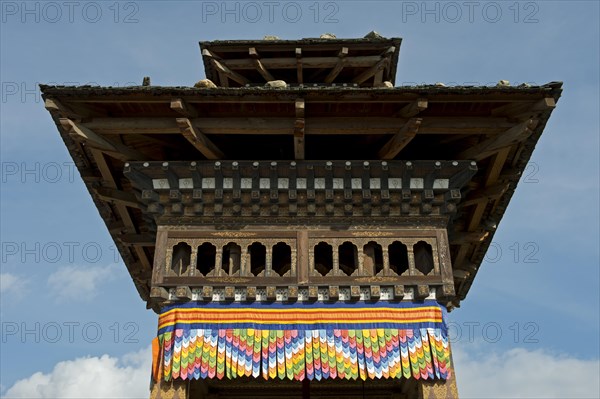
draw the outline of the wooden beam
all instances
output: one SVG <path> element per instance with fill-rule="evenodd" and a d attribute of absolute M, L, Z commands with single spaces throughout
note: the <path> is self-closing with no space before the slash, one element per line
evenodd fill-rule
<path fill-rule="evenodd" d="M 243 86 L 250 82 L 246 77 L 245 77 L 236 72 L 232 71 L 228 66 L 224 64 L 224 61 L 220 61 L 218 57 L 214 56 L 209 50 L 204 49 L 202 53 L 204 56 L 208 57 L 211 63 L 219 73 L 226 75 L 229 79 L 233 80 Z"/>
<path fill-rule="evenodd" d="M 380 56 L 380 60 L 374 65 L 353 79 L 353 83 L 361 84 L 375 75 L 381 72 L 380 78 L 383 76 L 382 71 L 389 66 L 390 62 L 390 58 L 396 50 L 393 46 L 389 48 Z"/>
<path fill-rule="evenodd" d="M 346 47 L 342 47 L 342 48 L 338 54 L 338 61 L 336 65 L 335 66 L 326 77 L 324 81 L 324 82 L 328 84 L 332 83 L 342 70 L 344 68 L 349 49 Z"/>
<path fill-rule="evenodd" d="M 208 159 L 220 159 L 224 157 L 224 153 L 220 150 L 197 128 L 196 128 L 188 118 L 177 118 L 176 121 L 180 129 L 183 136 Z"/>
<path fill-rule="evenodd" d="M 490 186 L 480 190 L 477 190 L 471 194 L 469 194 L 465 200 L 460 202 L 459 206 L 464 207 L 477 204 L 483 200 L 486 204 L 491 200 L 499 199 L 506 191 L 509 187 L 509 183 L 501 182 Z"/>
<path fill-rule="evenodd" d="M 115 189 L 117 188 L 116 182 L 110 168 L 107 163 L 103 153 L 96 149 L 92 149 L 91 152 L 95 162 L 103 178 L 104 183 L 107 187 Z M 118 202 L 115 204 L 116 212 L 115 217 L 120 219 L 129 232 L 136 232 L 136 228 L 134 224 L 128 209 L 123 203 Z M 134 247 L 134 252 L 137 257 L 146 271 L 152 270 L 152 265 L 147 255 L 141 247 Z M 131 269 L 129 273 L 133 274 Z"/>
<path fill-rule="evenodd" d="M 286 57 L 284 58 L 262 58 L 261 61 L 266 68 L 272 69 L 297 69 L 297 57 Z M 332 57 L 309 57 L 303 58 L 303 66 L 311 69 L 322 68 L 334 68 L 338 62 L 339 57 L 334 56 Z M 346 67 L 366 68 L 371 67 L 382 59 L 382 55 L 373 55 L 371 56 L 355 56 L 347 57 L 346 63 Z M 229 68 L 235 70 L 251 70 L 256 68 L 252 60 L 247 58 L 235 59 L 219 59 L 215 57 L 222 65 L 226 65 Z M 389 50 L 384 53 L 383 57 L 387 58 L 393 54 L 388 54 Z M 210 58 L 211 56 L 206 54 L 204 49 L 203 54 Z"/>
<path fill-rule="evenodd" d="M 76 119 L 80 119 L 84 117 L 76 112 L 74 110 L 60 102 L 58 99 L 53 99 L 47 98 L 44 105 L 48 111 L 57 113 L 61 116 L 65 118 Z"/>
<path fill-rule="evenodd" d="M 537 125 L 538 121 L 537 119 L 531 119 L 522 123 L 521 123 L 502 133 L 487 139 L 468 149 L 459 154 L 457 158 L 477 160 L 476 161 L 486 158 L 502 148 L 509 146 L 515 143 L 526 139 L 533 131 Z"/>
<path fill-rule="evenodd" d="M 405 118 L 409 118 L 413 117 L 417 115 L 428 107 L 428 102 L 426 98 L 418 98 L 418 99 L 408 104 L 399 110 L 394 116 Z"/>
<path fill-rule="evenodd" d="M 384 69 L 379 69 L 375 74 L 374 76 L 373 87 L 379 87 L 383 85 L 383 81 Z"/>
<path fill-rule="evenodd" d="M 206 134 L 291 134 L 290 126 L 294 124 L 295 115 L 287 116 L 259 117 L 201 117 L 191 119 L 194 126 Z M 312 117 L 307 119 L 307 125 L 306 134 L 394 134 L 409 120 L 405 118 L 383 117 L 333 116 L 335 117 Z M 468 117 L 427 117 L 423 120 L 418 134 L 434 134 L 443 135 L 462 134 L 466 135 L 473 134 L 500 134 L 516 125 L 504 118 Z M 175 118 L 163 117 L 117 117 L 113 118 L 95 118 L 88 122 L 80 124 L 102 134 L 180 134 L 180 129 L 176 122 Z"/>
<path fill-rule="evenodd" d="M 267 82 L 275 80 L 273 76 L 262 63 L 260 59 L 260 57 L 256 49 L 257 48 L 252 47 L 250 48 L 249 49 L 249 55 L 253 61 L 254 65 L 257 70 L 265 80 Z"/>
<path fill-rule="evenodd" d="M 302 56 L 302 52 L 301 48 L 296 48 L 295 51 L 296 59 L 297 79 L 299 84 L 303 84 L 303 67 Z"/>
<path fill-rule="evenodd" d="M 136 208 L 141 208 L 141 206 L 134 194 L 112 188 L 106 187 L 100 187 L 95 189 L 96 193 L 101 200 L 113 203 L 119 203 L 129 207 Z"/>
<path fill-rule="evenodd" d="M 490 163 L 490 166 L 487 168 L 483 183 L 484 189 L 492 187 L 496 183 L 510 151 L 510 147 L 505 147 L 496 153 Z M 472 231 L 477 230 L 489 201 L 487 198 L 476 203 L 469 220 L 467 228 L 468 231 Z"/>
<path fill-rule="evenodd" d="M 495 108 L 491 112 L 491 116 L 514 116 L 514 117 L 526 115 L 528 117 L 533 117 L 540 113 L 554 109 L 557 105 L 553 97 L 547 97 L 535 102 L 514 102 Z"/>
<path fill-rule="evenodd" d="M 148 156 L 138 151 L 119 143 L 114 143 L 106 139 L 89 128 L 80 123 L 67 118 L 60 118 L 59 120 L 61 124 L 71 135 L 75 140 L 82 141 L 91 147 L 96 148 L 116 158 L 124 161 L 135 160 L 152 160 Z"/>
<path fill-rule="evenodd" d="M 468 243 L 478 243 L 482 242 L 489 236 L 489 232 L 481 230 L 482 231 L 464 232 L 457 232 L 453 234 L 449 239 L 451 245 L 456 245 Z"/>
<path fill-rule="evenodd" d="M 300 160 L 305 159 L 305 118 L 304 120 L 305 112 L 305 101 L 301 98 L 297 98 L 295 104 L 296 121 L 294 127 L 294 149 L 295 159 Z"/>
<path fill-rule="evenodd" d="M 147 247 L 154 247 L 156 244 L 155 240 L 156 240 L 155 236 L 150 234 L 122 234 L 114 236 L 119 240 L 126 245 L 131 245 Z"/>
<path fill-rule="evenodd" d="M 194 118 L 198 117 L 198 112 L 193 108 L 184 100 L 180 98 L 171 100 L 170 108 L 175 111 L 189 118 Z"/>
<path fill-rule="evenodd" d="M 422 119 L 418 118 L 411 118 L 382 148 L 378 154 L 379 158 L 383 160 L 391 160 L 415 137 L 421 125 Z"/>
<path fill-rule="evenodd" d="M 389 62 L 389 58 L 382 58 L 379 62 L 354 78 L 352 81 L 354 83 L 361 84 L 367 80 L 372 77 L 380 70 L 382 70 L 388 66 Z"/>

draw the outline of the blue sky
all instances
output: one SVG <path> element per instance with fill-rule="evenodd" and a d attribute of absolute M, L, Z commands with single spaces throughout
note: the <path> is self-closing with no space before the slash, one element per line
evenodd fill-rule
<path fill-rule="evenodd" d="M 37 83 L 122 85 L 141 84 L 142 76 L 150 76 L 154 85 L 192 85 L 204 76 L 198 40 L 261 38 L 273 34 L 285 39 L 316 37 L 328 31 L 340 37 L 361 37 L 373 29 L 388 37 L 403 37 L 396 85 L 432 83 L 489 85 L 505 78 L 513 84 L 564 81 L 564 92 L 505 215 L 478 276 L 462 306 L 450 314 L 459 388 L 465 397 L 599 397 L 599 341 L 599 136 L 600 9 L 597 1 L 471 2 L 361 2 L 357 1 L 261 2 L 139 1 L 125 2 L 20 2 L 1 1 L 0 75 L 1 89 L 0 139 L 2 156 L 0 313 L 2 326 L 0 369 L 0 394 L 9 397 L 80 397 L 91 382 L 108 382 L 94 394 L 101 396 L 147 397 L 149 344 L 155 332 L 156 316 L 141 301 L 88 194 L 40 97 Z"/>

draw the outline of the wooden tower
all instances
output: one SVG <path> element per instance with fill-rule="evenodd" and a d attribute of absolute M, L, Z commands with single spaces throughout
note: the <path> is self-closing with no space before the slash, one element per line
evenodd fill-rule
<path fill-rule="evenodd" d="M 146 84 L 134 88 L 41 86 L 47 106 L 107 227 L 115 241 L 142 299 L 160 315 L 154 358 L 151 398 L 242 398 L 246 397 L 359 398 L 454 398 L 458 396 L 445 323 L 446 313 L 464 299 L 535 145 L 561 93 L 561 83 L 514 87 L 503 81 L 492 87 L 446 87 L 441 84 L 394 88 L 401 38 L 388 39 L 373 33 L 362 39 L 329 39 L 216 41 L 200 43 L 207 78 L 192 87 L 163 87 Z"/>

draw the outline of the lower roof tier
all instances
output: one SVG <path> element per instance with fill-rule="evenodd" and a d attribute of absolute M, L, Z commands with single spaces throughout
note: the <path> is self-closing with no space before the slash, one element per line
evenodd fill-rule
<path fill-rule="evenodd" d="M 124 260 L 143 299 L 149 301 L 154 250 L 151 240 L 120 240 L 125 236 L 156 236 L 156 223 L 139 191 L 126 175 L 126 164 L 136 162 L 188 162 L 208 160 L 267 161 L 335 160 L 356 162 L 405 160 L 475 161 L 478 169 L 460 191 L 460 202 L 456 204 L 456 212 L 448 212 L 448 234 L 460 238 L 450 244 L 457 301 L 465 297 L 534 148 L 561 93 L 561 83 L 555 82 L 544 86 L 444 87 L 437 85 L 393 88 L 309 87 L 266 88 L 262 87 L 229 88 L 143 87 L 66 87 L 42 86 L 44 100 Z M 413 217 L 410 213 L 399 217 Z"/>

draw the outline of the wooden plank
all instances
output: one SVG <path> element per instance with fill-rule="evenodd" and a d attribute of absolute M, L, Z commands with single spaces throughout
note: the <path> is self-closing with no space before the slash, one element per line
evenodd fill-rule
<path fill-rule="evenodd" d="M 415 137 L 421 125 L 422 119 L 418 118 L 411 118 L 382 148 L 378 154 L 379 158 L 385 160 L 391 160 Z"/>
<path fill-rule="evenodd" d="M 332 83 L 342 70 L 344 67 L 346 62 L 346 58 L 348 55 L 348 48 L 346 47 L 342 47 L 342 48 L 338 54 L 338 58 L 339 58 L 337 63 L 335 66 L 326 77 L 324 81 L 324 82 L 328 84 Z"/>
<path fill-rule="evenodd" d="M 538 122 L 538 119 L 530 119 L 530 120 L 523 122 L 500 134 L 485 140 L 469 148 L 458 155 L 458 158 L 465 159 L 480 160 L 485 158 L 502 148 L 526 139 L 533 131 Z"/>
<path fill-rule="evenodd" d="M 199 151 L 208 159 L 220 159 L 224 158 L 224 153 L 213 144 L 200 130 L 196 128 L 188 118 L 177 118 L 177 123 L 181 130 L 182 135 Z"/>
<path fill-rule="evenodd" d="M 101 200 L 113 203 L 119 203 L 129 207 L 141 209 L 141 206 L 134 194 L 113 188 L 105 187 L 100 187 L 95 189 L 96 193 Z"/>
<path fill-rule="evenodd" d="M 66 130 L 71 132 L 71 136 L 76 140 L 83 141 L 88 145 L 103 151 L 116 158 L 124 161 L 143 160 L 151 160 L 151 158 L 140 152 L 130 148 L 122 144 L 111 142 L 87 127 L 80 123 L 67 118 L 60 118 L 60 123 Z"/>
<path fill-rule="evenodd" d="M 418 98 L 418 99 L 410 103 L 399 110 L 395 116 L 405 118 L 409 118 L 413 117 L 417 115 L 428 107 L 428 102 L 426 98 Z"/>
<path fill-rule="evenodd" d="M 249 49 L 249 55 L 253 61 L 254 65 L 257 70 L 265 80 L 267 82 L 275 80 L 273 76 L 263 64 L 260 59 L 260 57 L 256 49 L 257 48 L 252 47 L 250 48 Z"/>
<path fill-rule="evenodd" d="M 172 99 L 170 107 L 175 111 L 189 118 L 194 118 L 198 117 L 198 112 L 194 109 L 184 100 L 180 98 Z"/>

